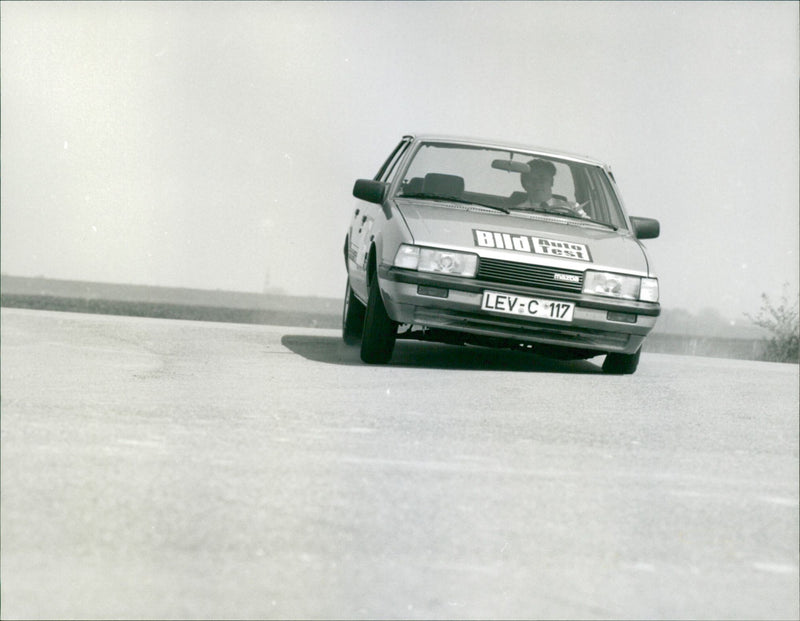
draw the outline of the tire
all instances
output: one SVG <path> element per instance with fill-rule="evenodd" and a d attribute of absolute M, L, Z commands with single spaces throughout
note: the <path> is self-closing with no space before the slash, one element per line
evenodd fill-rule
<path fill-rule="evenodd" d="M 364 324 L 364 320 L 366 308 L 356 297 L 349 284 L 349 277 L 348 279 L 344 299 L 342 318 L 342 337 L 345 344 L 350 345 L 356 345 L 360 343 L 362 336 Z"/>
<path fill-rule="evenodd" d="M 604 373 L 620 375 L 627 374 L 632 374 L 637 370 L 641 352 L 641 347 L 636 353 L 632 354 L 611 353 L 607 354 L 602 367 Z"/>
<path fill-rule="evenodd" d="M 361 346 L 361 358 L 363 362 L 370 364 L 385 364 L 390 360 L 395 344 L 397 332 L 397 324 L 388 316 L 381 296 L 376 273 L 370 278 L 369 296 L 365 314 Z"/>

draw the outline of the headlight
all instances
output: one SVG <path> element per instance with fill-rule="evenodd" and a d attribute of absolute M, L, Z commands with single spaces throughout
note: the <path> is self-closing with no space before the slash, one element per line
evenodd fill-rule
<path fill-rule="evenodd" d="M 477 270 L 477 255 L 473 254 L 442 250 L 402 244 L 398 250 L 393 264 L 398 267 L 420 271 L 470 277 L 474 277 Z"/>
<path fill-rule="evenodd" d="M 583 293 L 632 300 L 643 299 L 647 301 L 657 301 L 658 292 L 657 279 L 644 279 L 637 277 L 605 272 L 586 271 L 584 279 Z M 649 282 L 645 292 L 642 286 L 644 280 Z M 654 292 L 656 299 L 650 299 Z M 653 291 L 652 283 L 655 283 L 655 290 Z M 646 297 L 642 297 L 641 293 L 646 293 Z"/>

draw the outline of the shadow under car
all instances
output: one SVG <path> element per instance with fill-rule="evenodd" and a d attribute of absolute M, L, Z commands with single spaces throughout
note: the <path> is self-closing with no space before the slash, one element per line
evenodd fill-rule
<path fill-rule="evenodd" d="M 558 360 L 526 352 L 474 346 L 464 346 L 404 341 L 398 341 L 390 362 L 385 366 L 396 367 L 425 368 L 456 370 L 476 370 L 592 374 L 602 373 L 601 367 L 589 360 Z M 361 360 L 359 346 L 347 346 L 340 337 L 286 334 L 281 339 L 282 346 L 309 360 L 331 364 L 366 366 Z"/>

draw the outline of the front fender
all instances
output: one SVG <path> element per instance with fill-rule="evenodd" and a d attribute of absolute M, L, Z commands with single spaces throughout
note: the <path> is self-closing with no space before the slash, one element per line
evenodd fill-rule
<path fill-rule="evenodd" d="M 404 219 L 390 200 L 383 207 L 369 238 L 369 252 L 367 257 L 365 274 L 367 283 L 371 282 L 372 275 L 377 273 L 380 286 L 380 267 L 392 267 L 399 246 L 404 243 L 413 243 L 414 239 Z M 381 287 L 382 296 L 386 302 L 387 295 L 385 287 Z"/>
<path fill-rule="evenodd" d="M 388 201 L 383 206 L 379 221 L 373 231 L 372 241 L 375 250 L 376 266 L 383 265 L 392 265 L 398 248 L 403 243 L 409 244 L 414 243 L 414 238 L 402 214 L 393 201 Z"/>

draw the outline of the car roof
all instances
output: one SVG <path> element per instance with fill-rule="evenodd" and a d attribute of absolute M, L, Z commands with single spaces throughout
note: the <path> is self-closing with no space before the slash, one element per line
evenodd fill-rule
<path fill-rule="evenodd" d="M 472 137 L 437 134 L 409 134 L 404 137 L 413 138 L 415 142 L 436 142 L 458 144 L 523 151 L 594 165 L 610 170 L 608 164 L 592 157 L 553 149 L 500 140 L 485 139 Z"/>

